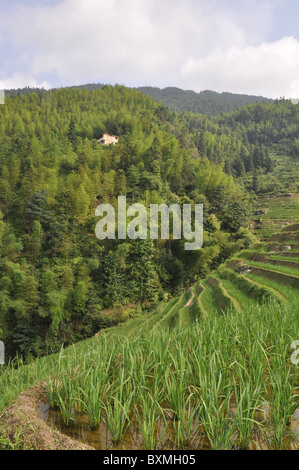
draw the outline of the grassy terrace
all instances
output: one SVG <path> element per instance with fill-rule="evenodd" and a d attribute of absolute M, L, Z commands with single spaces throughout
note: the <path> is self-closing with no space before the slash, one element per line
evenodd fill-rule
<path fill-rule="evenodd" d="M 299 195 L 297 194 L 290 198 L 283 197 L 275 198 L 259 198 L 260 209 L 266 211 L 266 214 L 262 216 L 261 223 L 257 225 L 256 230 L 257 235 L 262 240 L 266 240 L 276 233 L 281 231 L 287 224 L 293 224 L 298 220 L 299 208 Z"/>
<path fill-rule="evenodd" d="M 73 430 L 80 425 L 82 415 L 88 420 L 90 430 L 95 433 L 105 429 L 106 442 L 101 441 L 102 448 L 121 448 L 122 442 L 127 442 L 134 429 L 136 447 L 147 449 L 242 449 L 265 448 L 269 449 L 298 448 L 298 435 L 292 431 L 293 414 L 298 407 L 298 367 L 291 363 L 291 342 L 298 339 L 299 325 L 298 295 L 299 291 L 299 271 L 297 257 L 289 258 L 290 253 L 270 253 L 265 242 L 249 250 L 245 250 L 180 296 L 166 303 L 160 303 L 154 311 L 139 316 L 119 326 L 102 331 L 99 336 L 77 344 L 64 350 L 59 354 L 39 359 L 30 364 L 0 368 L 0 414 L 19 393 L 41 380 L 46 380 L 46 395 L 52 409 L 58 412 L 65 432 L 72 436 Z M 284 243 L 289 243 L 291 237 L 299 237 L 299 227 L 294 225 L 283 232 Z M 239 272 L 240 265 L 250 269 L 243 274 Z M 286 265 L 274 264 L 285 259 Z"/>
<path fill-rule="evenodd" d="M 183 325 L 175 324 L 172 328 L 160 326 L 149 331 L 146 325 L 142 327 L 133 321 L 128 323 L 127 334 L 120 326 L 98 337 L 68 348 L 59 355 L 51 356 L 15 370 L 6 369 L 2 377 L 1 403 L 2 407 L 10 401 L 9 389 L 21 390 L 42 379 L 46 379 L 46 393 L 52 408 L 60 411 L 66 432 L 71 436 L 74 429 L 79 426 L 82 413 L 88 417 L 91 429 L 96 433 L 99 428 L 105 426 L 109 437 L 107 441 L 108 448 L 119 448 L 123 439 L 127 439 L 134 427 L 139 448 L 152 449 L 193 449 L 200 448 L 204 439 L 205 445 L 212 449 L 249 448 L 271 448 L 296 447 L 296 437 L 291 431 L 292 416 L 297 406 L 295 388 L 298 383 L 298 369 L 290 363 L 290 344 L 295 339 L 298 328 L 298 312 L 285 306 L 278 309 L 276 303 L 249 306 L 246 302 L 246 311 L 241 314 L 234 309 L 222 313 L 209 311 L 209 316 L 195 322 L 190 319 Z M 223 282 L 226 291 L 239 296 L 227 282 Z M 165 309 L 165 317 L 175 310 L 176 303 Z M 270 410 L 264 415 L 265 403 Z"/>

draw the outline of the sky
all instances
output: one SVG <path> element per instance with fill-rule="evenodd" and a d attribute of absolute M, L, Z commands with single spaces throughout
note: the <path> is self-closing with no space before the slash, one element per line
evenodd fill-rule
<path fill-rule="evenodd" d="M 299 98 L 299 0 L 88 0 L 0 0 L 0 90 L 30 86 L 49 88 L 90 83 L 121 84 L 131 87 L 146 86 L 156 86 L 161 88 L 172 86 L 199 92 L 205 90 L 261 95 L 272 98 Z"/>

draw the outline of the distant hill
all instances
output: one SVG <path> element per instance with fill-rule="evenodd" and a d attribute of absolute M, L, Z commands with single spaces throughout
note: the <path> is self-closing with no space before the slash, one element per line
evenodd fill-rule
<path fill-rule="evenodd" d="M 7 96 L 16 96 L 25 95 L 33 93 L 37 93 L 46 92 L 46 90 L 42 88 L 35 88 L 29 87 L 26 87 L 22 88 L 5 90 L 6 97 Z"/>
<path fill-rule="evenodd" d="M 32 93 L 38 93 L 45 92 L 47 91 L 43 88 L 38 88 L 26 87 L 22 88 L 6 90 L 5 89 L 6 96 L 24 95 Z M 63 87 L 64 88 L 72 88 L 81 90 L 86 88 L 91 91 L 101 89 L 106 85 L 102 84 L 95 84 L 89 83 L 91 84 L 77 85 L 79 86 Z M 56 89 L 58 88 L 53 88 Z"/>
<path fill-rule="evenodd" d="M 135 89 L 147 95 L 160 102 L 165 106 L 169 106 L 171 110 L 176 112 L 185 111 L 209 115 L 216 115 L 230 112 L 246 105 L 261 102 L 271 102 L 275 101 L 265 97 L 241 94 L 228 93 L 228 92 L 219 93 L 207 90 L 198 93 L 191 90 L 184 90 L 174 87 L 168 87 L 163 89 L 147 86 L 149 87 L 140 87 Z M 9 96 L 33 93 L 45 92 L 46 90 L 38 88 L 33 88 L 27 87 L 22 89 L 6 90 L 6 94 Z M 82 85 L 67 87 L 81 90 L 86 88 L 91 91 L 104 88 L 107 85 L 99 83 L 90 83 Z"/>
<path fill-rule="evenodd" d="M 150 96 L 156 100 L 162 102 L 166 107 L 168 104 L 172 111 L 189 111 L 202 114 L 213 115 L 230 112 L 247 105 L 259 102 L 268 102 L 275 101 L 265 97 L 230 93 L 226 92 L 220 93 L 208 90 L 197 93 L 190 90 L 186 91 L 175 87 L 169 87 L 162 89 L 155 87 L 140 87 L 136 89 L 145 94 Z"/>

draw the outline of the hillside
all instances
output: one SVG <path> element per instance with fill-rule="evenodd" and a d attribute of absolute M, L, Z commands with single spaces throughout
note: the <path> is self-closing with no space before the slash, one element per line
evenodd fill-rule
<path fill-rule="evenodd" d="M 299 286 L 299 214 L 298 157 L 299 107 L 286 100 L 251 104 L 231 112 L 210 116 L 187 111 L 173 112 L 144 93 L 120 86 L 104 86 L 99 89 L 75 88 L 12 94 L 0 108 L 0 337 L 6 348 L 6 366 L 0 366 L 0 449 L 206 449 L 298 449 L 298 366 L 293 358 L 299 328 L 298 292 Z M 97 205 L 105 203 L 117 208 L 118 196 L 126 196 L 127 205 L 140 202 L 147 210 L 153 204 L 204 205 L 203 247 L 196 251 L 185 251 L 185 239 L 140 239 L 120 238 L 99 240 L 95 234 Z M 117 145 L 100 145 L 97 140 L 106 130 L 120 137 Z M 118 233 L 120 222 L 117 216 L 114 222 Z"/>
<path fill-rule="evenodd" d="M 255 241 L 248 228 L 256 210 L 256 195 L 280 195 L 298 191 L 298 154 L 299 108 L 288 101 L 252 104 L 230 113 L 212 117 L 188 112 L 175 114 L 140 92 L 120 86 L 106 86 L 95 90 L 72 88 L 8 96 L 6 105 L 0 108 L 1 169 L 0 190 L 1 218 L 1 248 L 0 339 L 5 341 L 8 355 L 22 354 L 26 358 L 59 351 L 61 343 L 68 344 L 91 336 L 97 331 L 134 316 L 160 301 L 173 298 L 207 275 L 244 246 Z M 101 202 L 117 206 L 118 196 L 126 196 L 128 204 L 141 203 L 148 208 L 153 204 L 204 204 L 204 247 L 191 255 L 183 249 L 183 240 L 149 240 L 99 241 L 95 236 L 95 209 Z M 101 146 L 96 141 L 106 129 L 121 137 L 117 146 Z"/>
<path fill-rule="evenodd" d="M 297 177 L 299 168 L 298 136 L 299 128 L 299 106 L 295 105 L 289 100 L 281 100 L 276 103 L 256 103 L 239 109 L 231 113 L 209 117 L 188 112 L 179 114 L 178 118 L 181 126 L 185 131 L 185 135 L 179 137 L 190 145 L 195 145 L 201 157 L 206 157 L 212 162 L 224 165 L 224 170 L 228 175 L 232 175 L 244 184 L 246 189 L 260 195 L 282 195 L 293 191 L 298 193 L 298 181 Z"/>
<path fill-rule="evenodd" d="M 232 176 L 225 174 L 221 165 L 200 158 L 195 148 L 187 144 L 178 137 L 183 131 L 178 120 L 152 99 L 136 91 L 117 86 L 94 91 L 73 89 L 65 89 L 7 97 L 5 106 L 0 107 L 0 166 L 1 249 L 0 338 L 5 341 L 7 354 L 12 357 L 18 353 L 26 357 L 34 357 L 59 350 L 61 343 L 70 344 L 77 340 L 89 337 L 102 327 L 106 327 L 137 314 L 148 305 L 174 296 L 182 292 L 199 277 L 203 276 L 242 246 L 242 236 L 237 232 L 246 221 L 250 199 Z M 151 204 L 205 204 L 205 216 L 210 226 L 205 235 L 206 248 L 191 255 L 184 250 L 183 240 L 154 241 L 150 240 L 98 240 L 95 235 L 96 218 L 95 209 L 100 203 L 108 203 L 116 207 L 119 196 L 126 196 L 127 204 L 140 203 L 149 208 Z M 97 140 L 106 129 L 120 137 L 118 146 L 98 145 Z M 226 200 L 219 211 L 217 200 L 219 183 Z"/>
<path fill-rule="evenodd" d="M 216 115 L 230 112 L 250 104 L 262 102 L 274 102 L 274 100 L 265 97 L 241 94 L 228 93 L 228 92 L 219 93 L 212 91 L 206 90 L 198 93 L 191 90 L 184 90 L 174 87 L 169 87 L 162 89 L 155 87 L 144 86 L 135 89 L 149 96 L 158 102 L 160 102 L 165 106 L 170 108 L 170 110 L 178 112 L 185 111 L 208 115 Z M 26 87 L 18 89 L 6 90 L 6 96 L 15 96 L 24 95 L 32 93 L 46 93 L 44 89 Z M 99 90 L 104 88 L 108 85 L 100 84 L 91 83 L 87 84 L 68 87 L 69 89 L 86 90 L 92 91 Z"/>
<path fill-rule="evenodd" d="M 105 331 L 91 339 L 64 350 L 58 355 L 40 359 L 27 366 L 20 365 L 17 370 L 8 368 L 2 372 L 0 384 L 0 411 L 11 403 L 12 398 L 42 379 L 44 386 L 37 385 L 21 395 L 14 405 L 5 412 L 0 427 L 0 447 L 49 449 L 58 448 L 127 450 L 132 449 L 279 449 L 298 449 L 298 423 L 297 414 L 298 367 L 293 367 L 288 358 L 292 351 L 290 346 L 298 330 L 299 248 L 299 223 L 292 225 L 282 209 L 281 216 L 287 226 L 266 242 L 241 252 L 187 292 L 167 303 L 162 303 L 150 313 L 130 320 L 125 324 Z M 278 242 L 293 246 L 285 251 L 271 245 Z M 20 425 L 24 430 L 22 436 L 18 435 Z M 26 431 L 30 419 L 30 436 Z"/>
<path fill-rule="evenodd" d="M 191 90 L 184 90 L 173 87 L 169 87 L 162 89 L 155 87 L 139 87 L 137 90 L 152 97 L 157 101 L 163 103 L 164 106 L 169 106 L 171 110 L 176 112 L 187 111 L 208 115 L 216 115 L 230 112 L 250 104 L 261 102 L 272 102 L 273 100 L 264 97 L 229 93 L 227 92 L 219 93 L 212 91 L 206 90 L 198 93 Z"/>

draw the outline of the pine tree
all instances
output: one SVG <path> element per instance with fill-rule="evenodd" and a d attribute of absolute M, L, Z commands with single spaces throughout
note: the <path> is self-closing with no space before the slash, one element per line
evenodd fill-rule
<path fill-rule="evenodd" d="M 73 117 L 72 115 L 68 130 L 67 136 L 69 141 L 73 145 L 74 149 L 76 147 L 77 139 L 77 135 L 75 122 Z"/>
<path fill-rule="evenodd" d="M 257 171 L 255 169 L 252 181 L 252 188 L 255 193 L 258 193 L 259 189 L 259 179 Z"/>

